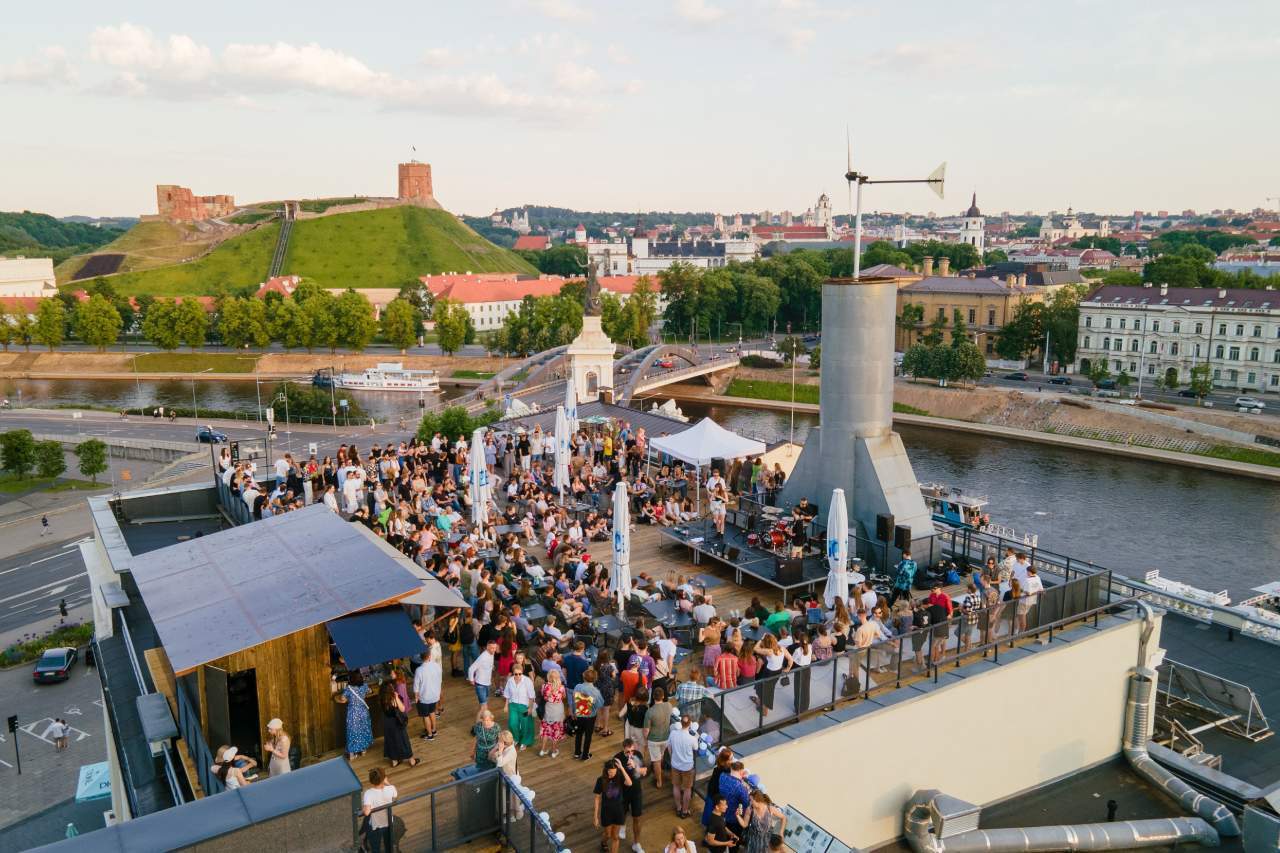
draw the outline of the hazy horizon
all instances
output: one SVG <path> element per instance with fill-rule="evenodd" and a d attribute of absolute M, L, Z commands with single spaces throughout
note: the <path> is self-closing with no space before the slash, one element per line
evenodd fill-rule
<path fill-rule="evenodd" d="M 74 2 L 12 11 L 0 39 L 0 87 L 7 119 L 0 128 L 0 209 L 97 216 L 134 216 L 155 211 L 154 185 L 177 182 L 199 194 L 230 193 L 240 200 L 395 194 L 395 163 L 415 157 L 432 164 L 437 197 L 447 209 L 476 216 L 524 202 L 598 211 L 803 211 L 826 191 L 837 214 L 846 214 L 845 127 L 851 128 L 855 167 L 876 177 L 921 177 L 948 161 L 948 199 L 940 201 L 922 186 L 868 187 L 865 209 L 950 215 L 962 212 L 974 190 L 985 214 L 1078 210 L 1107 212 L 1275 208 L 1266 196 L 1280 196 L 1280 160 L 1274 153 L 1280 118 L 1258 102 L 1280 59 L 1280 3 L 1234 0 L 1209 7 L 1180 0 L 1158 6 L 1085 0 L 1060 5 L 923 2 L 900 16 L 880 5 L 799 0 L 684 0 L 604 9 L 582 0 L 499 0 L 482 7 L 387 6 L 353 23 L 349 4 L 317 1 L 305 10 L 232 1 L 213 8 L 139 2 L 124 9 Z"/>

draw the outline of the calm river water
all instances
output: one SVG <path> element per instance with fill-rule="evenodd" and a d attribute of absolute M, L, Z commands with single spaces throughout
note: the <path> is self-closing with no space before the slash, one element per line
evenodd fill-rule
<path fill-rule="evenodd" d="M 1158 568 L 1163 575 L 1211 590 L 1228 589 L 1235 600 L 1244 597 L 1253 586 L 1280 579 L 1280 485 L 1171 465 L 1164 465 L 924 428 L 900 430 L 919 479 L 958 486 L 969 492 L 990 497 L 992 520 L 1038 535 L 1042 547 L 1095 562 L 1134 578 Z M 0 396 L 22 404 L 79 403 L 111 407 L 147 405 L 191 405 L 192 382 L 0 380 Z M 787 438 L 791 427 L 788 413 L 686 404 L 683 410 L 692 417 L 709 415 L 727 427 L 770 440 Z M 253 412 L 258 401 L 253 381 L 208 381 L 195 383 L 200 407 Z M 356 392 L 362 405 L 379 417 L 416 414 L 417 395 Z M 802 443 L 815 417 L 796 414 L 795 439 Z M 443 390 L 445 399 L 463 392 L 451 387 Z M 262 383 L 263 400 L 270 396 L 269 383 Z"/>

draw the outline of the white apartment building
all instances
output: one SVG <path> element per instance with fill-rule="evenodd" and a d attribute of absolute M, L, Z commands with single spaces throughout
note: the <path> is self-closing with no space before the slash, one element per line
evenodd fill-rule
<path fill-rule="evenodd" d="M 1125 371 L 1136 380 L 1141 375 L 1146 383 L 1161 377 L 1167 384 L 1187 385 L 1192 367 L 1208 362 L 1215 387 L 1227 390 L 1280 393 L 1280 293 L 1270 289 L 1173 288 L 1148 285 L 1139 287 L 1103 286 L 1081 301 L 1076 370 L 1085 374 L 1098 359 L 1105 359 L 1112 375 Z"/>
<path fill-rule="evenodd" d="M 27 297 L 42 298 L 56 295 L 57 291 L 53 262 L 51 258 L 29 258 L 19 256 L 15 257 L 0 257 L 0 297 Z"/>
<path fill-rule="evenodd" d="M 421 281 L 435 297 L 451 299 L 462 303 L 470 316 L 477 331 L 491 331 L 501 328 L 509 315 L 519 310 L 521 303 L 526 296 L 536 297 L 557 295 L 565 283 L 582 279 L 568 279 L 558 276 L 528 276 L 501 274 L 447 274 L 422 276 Z M 629 299 L 640 276 L 607 274 L 598 277 L 602 291 L 612 293 L 624 303 Z M 661 316 L 666 304 L 657 279 L 650 279 L 650 285 L 656 298 L 658 315 Z"/>
<path fill-rule="evenodd" d="M 681 240 L 659 241 L 643 236 L 635 236 L 627 240 L 591 241 L 586 244 L 589 259 L 608 275 L 618 276 L 633 275 L 653 275 L 666 269 L 676 262 L 682 262 L 698 268 L 709 269 L 724 267 L 735 261 L 746 262 L 758 257 L 759 247 L 752 240 Z"/>

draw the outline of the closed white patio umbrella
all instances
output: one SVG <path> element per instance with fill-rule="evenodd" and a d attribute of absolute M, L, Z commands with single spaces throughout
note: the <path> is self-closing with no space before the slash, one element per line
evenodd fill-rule
<path fill-rule="evenodd" d="M 564 406 L 557 406 L 556 414 L 554 440 L 554 457 L 555 463 L 553 481 L 553 486 L 558 491 L 562 504 L 569 490 L 570 485 L 569 466 L 570 458 L 569 429 Z"/>
<path fill-rule="evenodd" d="M 824 592 L 824 603 L 828 609 L 832 608 L 836 598 L 844 599 L 847 605 L 849 581 L 847 570 L 849 558 L 848 545 L 848 525 L 845 498 L 843 490 L 837 487 L 833 492 L 829 511 L 826 535 L 826 552 L 829 565 L 829 572 Z"/>
<path fill-rule="evenodd" d="M 611 588 L 617 597 L 619 604 L 620 615 L 625 614 L 625 599 L 632 586 L 629 564 L 630 548 L 630 517 L 628 488 L 625 482 L 619 482 L 615 488 L 613 499 L 613 570 L 611 576 Z"/>
<path fill-rule="evenodd" d="M 481 427 L 472 433 L 469 466 L 470 470 L 471 512 L 471 519 L 474 529 L 483 536 L 484 524 L 487 514 L 487 508 L 491 495 L 492 488 L 490 476 L 486 466 L 484 446 L 485 428 Z"/>

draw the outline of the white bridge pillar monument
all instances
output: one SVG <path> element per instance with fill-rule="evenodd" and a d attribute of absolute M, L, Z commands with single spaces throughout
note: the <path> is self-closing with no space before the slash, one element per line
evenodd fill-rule
<path fill-rule="evenodd" d="M 569 367 L 569 378 L 575 385 L 578 401 L 585 402 L 599 399 L 601 389 L 613 389 L 613 375 L 614 357 L 617 347 L 602 330 L 600 288 L 595 261 L 588 261 L 583 309 L 584 313 L 582 331 L 567 348 L 566 356 Z"/>
<path fill-rule="evenodd" d="M 894 345 L 896 282 L 891 278 L 865 277 L 857 279 L 829 279 L 822 290 L 822 358 L 819 426 L 811 430 L 795 468 L 785 484 L 782 494 L 783 505 L 791 505 L 806 497 L 825 511 L 834 488 L 842 488 L 851 499 L 847 503 L 850 531 L 875 542 L 877 515 L 892 514 L 895 525 L 910 527 L 913 556 L 922 567 L 937 559 L 932 516 L 924 501 L 900 436 L 893 431 Z M 890 541 L 890 565 L 898 559 Z"/>

